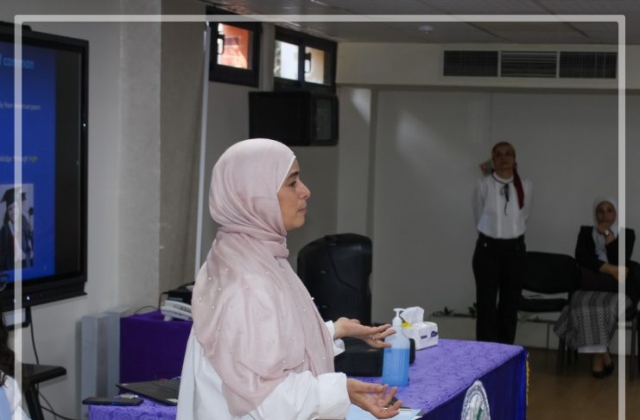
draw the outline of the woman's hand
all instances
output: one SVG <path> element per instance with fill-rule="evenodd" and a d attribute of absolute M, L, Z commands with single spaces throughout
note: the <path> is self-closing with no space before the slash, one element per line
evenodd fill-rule
<path fill-rule="evenodd" d="M 605 222 L 598 224 L 597 230 L 599 234 L 603 235 L 603 236 L 605 240 L 605 244 L 608 245 L 616 239 L 615 235 L 609 230 L 612 224 Z M 606 235 L 605 232 L 609 232 Z"/>
<path fill-rule="evenodd" d="M 364 410 L 369 412 L 377 418 L 382 419 L 390 418 L 397 415 L 403 402 L 399 400 L 393 404 L 389 405 L 398 388 L 394 387 L 387 393 L 388 385 L 384 385 L 364 382 L 355 379 L 347 378 L 347 390 L 351 402 Z"/>
<path fill-rule="evenodd" d="M 614 277 L 617 281 L 621 282 L 625 281 L 629 271 L 627 267 L 620 267 L 616 265 L 605 263 L 603 266 L 605 270 L 604 271 Z M 622 274 L 622 276 L 619 275 Z"/>
<path fill-rule="evenodd" d="M 609 230 L 611 223 L 603 222 L 599 224 L 598 223 L 597 231 L 602 235 L 604 235 L 605 231 Z"/>
<path fill-rule="evenodd" d="M 388 328 L 392 325 L 388 324 L 376 327 L 365 326 L 361 324 L 359 320 L 342 317 L 333 323 L 335 328 L 334 339 L 338 339 L 346 337 L 356 338 L 365 341 L 370 347 L 379 348 L 390 347 L 391 343 L 385 343 L 384 339 L 390 335 L 395 334 L 395 330 Z"/>

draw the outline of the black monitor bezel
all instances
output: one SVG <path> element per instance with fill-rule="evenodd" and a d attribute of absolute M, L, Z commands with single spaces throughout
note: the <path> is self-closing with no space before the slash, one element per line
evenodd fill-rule
<path fill-rule="evenodd" d="M 85 295 L 85 287 L 87 280 L 87 257 L 88 225 L 87 221 L 88 203 L 88 136 L 89 42 L 85 40 L 33 31 L 23 25 L 22 32 L 22 44 L 62 51 L 76 52 L 80 54 L 80 71 L 81 75 L 80 86 L 80 125 L 79 129 L 80 137 L 79 152 L 80 162 L 80 220 L 80 270 L 71 272 L 22 281 L 22 306 L 26 308 L 38 305 Z M 13 310 L 15 302 L 14 284 L 10 282 L 0 294 L 0 301 L 3 311 Z M 0 25 L 0 41 L 14 43 L 15 39 L 15 27 L 8 25 Z"/>

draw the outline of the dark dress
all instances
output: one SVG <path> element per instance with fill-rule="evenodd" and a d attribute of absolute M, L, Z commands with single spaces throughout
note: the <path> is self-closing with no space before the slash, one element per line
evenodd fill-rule
<path fill-rule="evenodd" d="M 595 345 L 608 346 L 617 328 L 618 298 L 618 281 L 611 275 L 599 272 L 604 262 L 599 260 L 596 253 L 596 246 L 592 234 L 593 226 L 582 226 L 579 233 L 575 253 L 576 260 L 581 269 L 581 282 L 580 289 L 573 294 L 569 305 L 564 308 L 554 328 L 557 335 L 564 340 L 568 347 L 575 349 L 579 347 Z M 637 304 L 638 286 L 640 275 L 640 266 L 630 260 L 635 242 L 635 232 L 630 229 L 625 229 L 625 263 L 629 271 L 626 282 L 627 288 L 626 309 L 632 308 Z M 619 240 L 617 238 L 606 246 L 607 258 L 612 265 L 618 265 L 618 248 Z"/>

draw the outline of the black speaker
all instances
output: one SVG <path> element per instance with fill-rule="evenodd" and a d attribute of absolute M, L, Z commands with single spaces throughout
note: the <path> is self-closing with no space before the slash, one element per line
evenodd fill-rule
<path fill-rule="evenodd" d="M 359 320 L 366 325 L 371 325 L 371 303 L 370 276 L 372 268 L 372 243 L 368 237 L 356 234 L 346 234 L 328 235 L 305 245 L 299 252 L 297 262 L 298 274 L 313 298 L 316 305 L 324 320 L 335 320 L 341 317 L 354 318 Z"/>

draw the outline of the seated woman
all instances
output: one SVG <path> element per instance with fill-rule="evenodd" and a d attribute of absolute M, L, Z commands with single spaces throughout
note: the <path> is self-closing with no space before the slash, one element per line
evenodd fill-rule
<path fill-rule="evenodd" d="M 618 267 L 618 236 L 620 232 L 617 220 L 617 204 L 614 198 L 601 198 L 594 202 L 595 226 L 582 226 L 579 233 L 575 253 L 576 260 L 581 269 L 581 278 L 580 289 L 573 294 L 570 303 L 562 312 L 555 326 L 554 330 L 570 349 L 576 349 L 581 353 L 592 353 L 592 375 L 597 378 L 603 378 L 613 374 L 614 364 L 608 350 L 608 346 L 617 328 L 618 298 L 618 282 L 624 282 L 626 286 L 626 309 L 633 308 L 638 302 L 638 281 L 640 277 L 639 266 L 630 260 L 635 240 L 635 232 L 630 229 L 625 229 L 625 266 Z"/>
<path fill-rule="evenodd" d="M 334 372 L 335 340 L 347 336 L 359 338 L 376 347 L 385 347 L 384 338 L 395 332 L 389 326 L 369 327 L 345 318 L 325 325 L 310 295 L 287 261 L 289 253 L 286 242 L 287 232 L 304 224 L 310 192 L 300 179 L 300 168 L 293 152 L 282 143 L 265 139 L 252 139 L 236 143 L 224 152 L 213 169 L 209 200 L 210 213 L 220 227 L 207 258 L 199 272 L 193 292 L 192 309 L 194 324 L 187 346 L 183 367 L 177 420 L 337 419 L 345 418 L 351 402 L 380 418 L 389 418 L 398 414 L 402 402 L 398 401 L 388 407 L 396 389 L 387 390 L 387 386 L 362 382 Z"/>

